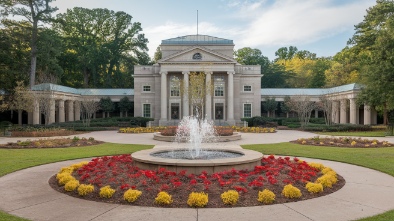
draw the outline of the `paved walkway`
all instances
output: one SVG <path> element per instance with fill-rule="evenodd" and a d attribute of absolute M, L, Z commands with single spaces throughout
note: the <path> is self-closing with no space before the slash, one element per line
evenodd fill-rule
<path fill-rule="evenodd" d="M 57 192 L 48 186 L 48 179 L 62 167 L 83 160 L 76 160 L 54 163 L 35 167 L 19 171 L 0 177 L 0 209 L 8 213 L 34 220 L 54 220 L 58 221 L 69 220 L 97 220 L 197 220 L 201 221 L 206 220 L 291 220 L 308 221 L 312 220 L 321 221 L 330 221 L 353 220 L 382 213 L 386 211 L 394 209 L 394 177 L 374 170 L 343 163 L 305 158 L 300 158 L 312 162 L 319 162 L 331 167 L 346 179 L 346 185 L 338 191 L 329 195 L 309 200 L 292 203 L 279 204 L 266 206 L 210 209 L 198 209 L 186 208 L 178 209 L 143 207 L 110 204 L 81 200 Z M 298 136 L 303 137 L 307 135 L 314 136 L 314 134 L 308 134 L 290 131 L 282 131 L 266 136 L 259 134 L 243 134 L 244 138 L 237 144 L 256 143 L 264 143 L 268 140 L 282 142 L 294 139 Z M 115 133 L 106 134 L 101 131 L 88 134 L 98 139 L 119 143 L 136 143 L 151 144 L 152 138 L 146 135 L 132 136 L 128 134 L 123 137 Z M 152 144 L 163 144 L 155 141 Z"/>

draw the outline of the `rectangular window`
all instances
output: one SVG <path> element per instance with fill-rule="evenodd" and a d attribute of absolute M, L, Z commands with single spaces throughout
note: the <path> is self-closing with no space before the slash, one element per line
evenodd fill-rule
<path fill-rule="evenodd" d="M 244 118 L 248 118 L 252 117 L 252 104 L 244 104 L 244 109 L 243 107 L 244 111 L 242 112 L 244 112 L 243 116 Z"/>
<path fill-rule="evenodd" d="M 244 85 L 244 90 L 242 91 L 247 92 L 251 92 L 252 90 L 252 86 L 250 85 Z"/>
<path fill-rule="evenodd" d="M 151 86 L 147 85 L 144 85 L 143 87 L 143 91 L 146 92 L 150 92 L 151 90 Z"/>
<path fill-rule="evenodd" d="M 151 104 L 143 104 L 143 117 L 150 118 L 151 116 Z"/>
<path fill-rule="evenodd" d="M 224 81 L 224 77 L 222 76 L 215 76 L 214 79 L 214 96 L 217 97 L 223 97 L 224 95 L 224 88 L 225 84 Z"/>
<path fill-rule="evenodd" d="M 215 84 L 215 96 L 217 97 L 224 96 L 224 86 L 221 84 Z"/>
<path fill-rule="evenodd" d="M 180 95 L 180 91 L 179 86 L 173 85 L 171 87 L 171 94 L 170 92 L 171 97 L 179 97 Z"/>

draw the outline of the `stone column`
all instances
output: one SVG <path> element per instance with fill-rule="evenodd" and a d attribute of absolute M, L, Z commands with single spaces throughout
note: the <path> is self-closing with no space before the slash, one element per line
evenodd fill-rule
<path fill-rule="evenodd" d="M 211 82 L 212 72 L 205 72 L 206 76 L 206 91 L 210 93 L 208 93 L 206 94 L 206 98 L 205 111 L 207 121 L 212 119 L 212 93 L 211 89 L 209 89 L 211 86 Z"/>
<path fill-rule="evenodd" d="M 58 113 L 59 117 L 59 123 L 64 122 L 65 122 L 65 113 L 64 100 L 59 100 L 58 103 L 59 106 L 58 111 L 59 115 Z"/>
<path fill-rule="evenodd" d="M 70 121 L 74 121 L 74 101 L 69 100 L 67 103 L 68 105 L 68 117 L 67 121 L 70 122 Z"/>
<path fill-rule="evenodd" d="M 29 125 L 33 124 L 33 112 L 28 112 L 28 123 Z"/>
<path fill-rule="evenodd" d="M 34 103 L 33 117 L 32 124 L 40 124 L 40 109 L 38 100 L 35 100 Z"/>
<path fill-rule="evenodd" d="M 358 107 L 356 103 L 356 99 L 355 98 L 351 98 L 350 101 L 350 123 L 353 124 L 358 124 L 359 122 L 359 111 Z"/>
<path fill-rule="evenodd" d="M 80 101 L 75 101 L 75 106 L 74 113 L 75 121 L 79 121 L 80 119 L 81 114 L 80 111 Z"/>
<path fill-rule="evenodd" d="M 372 125 L 376 125 L 377 123 L 377 112 L 375 108 L 371 107 L 371 123 Z"/>
<path fill-rule="evenodd" d="M 371 125 L 371 107 L 365 104 L 364 105 L 364 125 Z"/>
<path fill-rule="evenodd" d="M 231 125 L 235 124 L 234 117 L 234 82 L 233 77 L 235 73 L 234 71 L 229 71 L 227 72 L 228 76 L 228 87 L 227 104 L 227 120 L 230 125 Z"/>
<path fill-rule="evenodd" d="M 340 123 L 342 124 L 346 124 L 347 122 L 347 99 L 342 99 L 340 102 Z"/>
<path fill-rule="evenodd" d="M 48 124 L 51 124 L 56 122 L 56 113 L 55 115 L 56 108 L 55 104 L 56 102 L 54 98 L 51 98 L 49 102 L 50 102 L 49 105 L 50 105 L 49 120 Z"/>
<path fill-rule="evenodd" d="M 318 118 L 318 111 L 319 110 L 315 109 L 315 118 Z"/>
<path fill-rule="evenodd" d="M 162 125 L 167 122 L 167 72 L 161 72 L 161 115 L 160 119 L 159 124 Z"/>
<path fill-rule="evenodd" d="M 339 101 L 332 101 L 332 122 L 334 123 L 338 123 L 336 124 L 340 123 L 340 108 L 339 110 L 340 104 L 339 106 Z"/>
<path fill-rule="evenodd" d="M 183 109 L 182 113 L 183 112 L 182 116 L 189 116 L 189 108 L 188 95 L 187 90 L 188 92 L 189 80 L 189 72 L 182 72 L 183 76 L 184 88 L 183 99 L 183 103 L 182 105 Z"/>

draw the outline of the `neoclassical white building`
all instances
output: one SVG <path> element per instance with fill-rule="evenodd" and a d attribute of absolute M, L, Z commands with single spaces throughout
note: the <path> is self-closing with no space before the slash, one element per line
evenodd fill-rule
<path fill-rule="evenodd" d="M 364 124 L 368 125 L 377 123 L 377 112 L 367 105 L 357 106 L 356 97 L 360 90 L 360 85 L 352 84 L 326 89 L 310 89 L 306 88 L 288 89 L 269 88 L 261 89 L 261 67 L 257 65 L 241 65 L 233 58 L 234 44 L 232 40 L 225 39 L 204 35 L 189 35 L 170 39 L 163 40 L 160 46 L 162 53 L 162 58 L 156 64 L 149 66 L 135 66 L 134 73 L 134 89 L 78 89 L 52 84 L 43 84 L 34 86 L 35 93 L 46 93 L 50 91 L 53 98 L 50 115 L 50 123 L 80 120 L 80 100 L 89 98 L 98 100 L 102 97 L 110 97 L 115 103 L 126 95 L 134 104 L 134 116 L 150 117 L 154 119 L 153 125 L 165 125 L 176 124 L 184 116 L 193 115 L 193 108 L 188 100 L 187 96 L 181 93 L 180 82 L 189 85 L 189 75 L 194 72 L 205 74 L 205 85 L 213 85 L 212 93 L 207 94 L 204 100 L 203 116 L 218 123 L 225 123 L 231 125 L 242 122 L 240 118 L 258 116 L 262 114 L 262 105 L 267 98 L 273 98 L 277 101 L 283 101 L 285 97 L 308 96 L 313 101 L 318 101 L 322 95 L 333 101 L 332 120 L 336 123 Z M 42 122 L 38 102 L 36 102 L 34 112 L 29 114 L 28 124 L 38 124 Z M 315 116 L 318 117 L 318 111 L 315 111 Z"/>

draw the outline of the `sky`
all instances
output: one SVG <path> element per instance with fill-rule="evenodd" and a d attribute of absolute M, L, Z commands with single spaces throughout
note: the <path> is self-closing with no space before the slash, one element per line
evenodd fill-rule
<path fill-rule="evenodd" d="M 123 11 L 133 16 L 133 22 L 140 22 L 145 36 L 148 40 L 149 54 L 152 58 L 162 40 L 181 36 L 197 34 L 197 23 L 198 25 L 198 34 L 233 40 L 235 45 L 235 50 L 245 47 L 257 48 L 271 60 L 275 59 L 275 52 L 281 47 L 295 46 L 300 50 L 306 50 L 316 53 L 318 57 L 327 56 L 333 56 L 345 47 L 349 38 L 354 34 L 354 26 L 362 21 L 368 8 L 376 4 L 375 0 L 192 0 L 78 0 L 56 0 L 51 4 L 59 8 L 58 13 L 64 13 L 73 7 L 96 8 L 105 8 L 115 11 Z M 197 21 L 197 9 L 198 11 L 198 24 Z"/>

